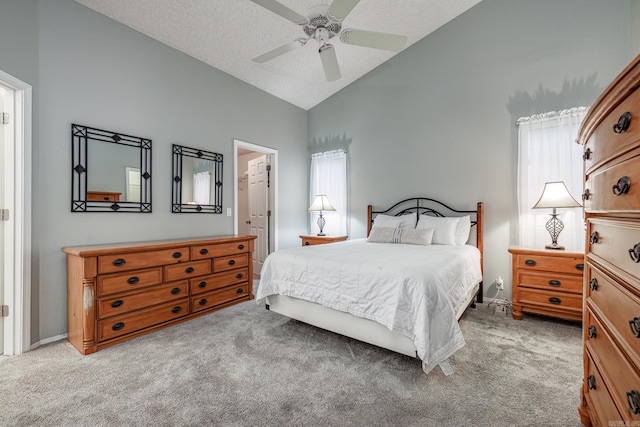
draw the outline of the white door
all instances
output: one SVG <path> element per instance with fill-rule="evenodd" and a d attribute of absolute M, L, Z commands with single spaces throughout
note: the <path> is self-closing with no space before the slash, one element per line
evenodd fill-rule
<path fill-rule="evenodd" d="M 3 113 L 8 113 L 9 111 L 7 107 L 9 94 L 7 89 L 0 85 L 0 164 L 2 167 L 2 173 L 0 173 L 0 209 L 4 209 L 7 207 L 5 201 L 5 185 L 7 178 L 4 174 L 9 172 L 5 166 L 5 137 L 7 125 L 3 124 Z M 4 305 L 4 278 L 5 274 L 4 261 L 4 248 L 5 244 L 4 239 L 4 231 L 6 222 L 0 219 L 0 306 Z M 4 348 L 4 317 L 0 316 L 0 354 L 3 354 Z"/>
<path fill-rule="evenodd" d="M 248 173 L 249 187 L 248 191 L 249 207 L 250 235 L 257 236 L 254 246 L 253 259 L 253 268 L 254 274 L 259 274 L 267 254 L 268 232 L 268 211 L 269 207 L 268 186 L 267 156 L 263 155 L 255 159 L 248 161 Z"/>

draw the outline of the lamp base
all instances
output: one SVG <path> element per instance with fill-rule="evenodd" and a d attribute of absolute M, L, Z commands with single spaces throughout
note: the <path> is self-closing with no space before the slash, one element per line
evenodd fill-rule
<path fill-rule="evenodd" d="M 322 233 L 318 233 L 317 236 L 326 236 L 326 234 L 321 232 Z"/>
<path fill-rule="evenodd" d="M 560 250 L 564 250 L 566 248 L 563 246 L 559 245 L 556 243 L 551 243 L 553 244 L 546 245 L 545 248 L 546 249 Z"/>

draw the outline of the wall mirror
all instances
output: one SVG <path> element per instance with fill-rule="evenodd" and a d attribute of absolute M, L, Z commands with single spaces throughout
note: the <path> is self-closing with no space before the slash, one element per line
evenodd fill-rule
<path fill-rule="evenodd" d="M 203 150 L 195 149 L 173 144 L 173 177 L 172 200 L 172 213 L 207 213 L 222 214 L 222 177 L 223 155 Z"/>
<path fill-rule="evenodd" d="M 72 124 L 72 193 L 71 212 L 130 212 L 151 213 L 151 140 L 75 124 Z"/>

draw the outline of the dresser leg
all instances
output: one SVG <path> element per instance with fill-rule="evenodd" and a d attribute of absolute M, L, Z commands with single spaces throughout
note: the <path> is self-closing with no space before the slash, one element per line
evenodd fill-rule
<path fill-rule="evenodd" d="M 520 306 L 513 305 L 512 310 L 512 316 L 514 320 L 522 320 L 523 316 L 523 314 Z"/>

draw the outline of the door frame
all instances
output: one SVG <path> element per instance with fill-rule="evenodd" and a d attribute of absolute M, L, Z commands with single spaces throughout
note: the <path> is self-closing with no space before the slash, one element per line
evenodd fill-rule
<path fill-rule="evenodd" d="M 238 235 L 238 180 L 240 172 L 238 169 L 238 163 L 239 149 L 242 148 L 271 156 L 272 171 L 270 177 L 270 188 L 272 188 L 273 201 L 272 212 L 272 218 L 271 223 L 273 226 L 273 251 L 278 249 L 278 196 L 278 151 L 270 148 L 243 141 L 234 139 L 234 228 L 234 234 Z"/>
<path fill-rule="evenodd" d="M 31 288 L 31 197 L 32 184 L 31 180 L 32 162 L 32 86 L 0 70 L 0 83 L 13 90 L 14 104 L 10 125 L 13 125 L 14 135 L 12 141 L 5 145 L 5 163 L 3 167 L 5 174 L 5 208 L 10 209 L 10 219 L 5 224 L 4 246 L 5 250 L 4 269 L 4 303 L 9 306 L 9 316 L 4 319 L 4 338 L 3 355 L 18 355 L 30 350 Z"/>

